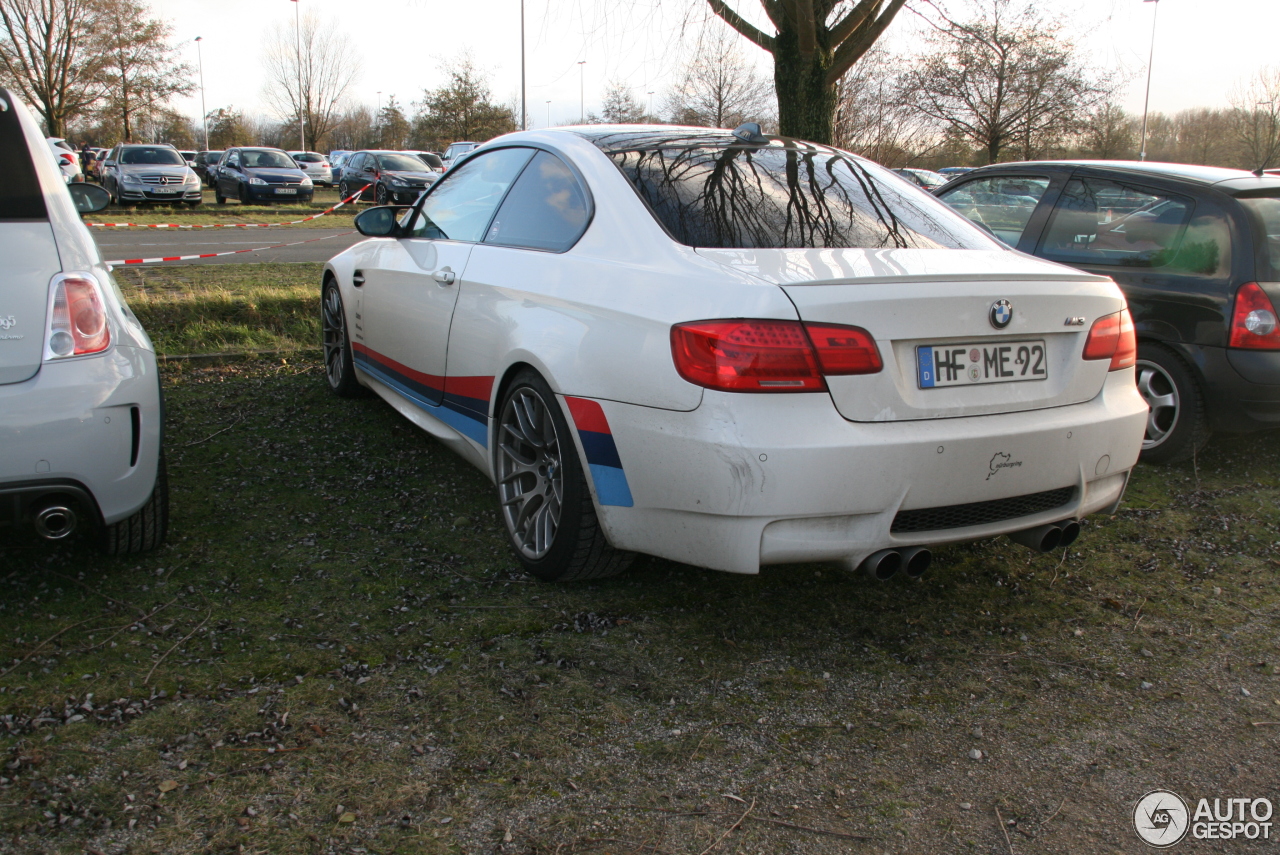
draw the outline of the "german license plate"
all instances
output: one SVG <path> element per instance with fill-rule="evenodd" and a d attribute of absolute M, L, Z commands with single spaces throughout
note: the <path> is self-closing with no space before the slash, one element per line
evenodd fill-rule
<path fill-rule="evenodd" d="M 921 389 L 931 388 L 1047 379 L 1047 360 L 1044 340 L 1024 340 L 976 344 L 925 345 L 916 347 L 918 381 Z"/>
<path fill-rule="evenodd" d="M 296 195 L 297 191 L 295 188 L 277 188 L 273 191 L 278 195 Z"/>
<path fill-rule="evenodd" d="M 152 189 L 155 194 L 174 194 L 182 192 L 181 188 L 173 187 L 157 187 Z"/>

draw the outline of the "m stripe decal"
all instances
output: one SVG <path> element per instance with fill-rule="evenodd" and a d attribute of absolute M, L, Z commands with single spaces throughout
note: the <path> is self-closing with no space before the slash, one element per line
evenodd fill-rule
<path fill-rule="evenodd" d="M 483 447 L 487 447 L 488 435 L 488 396 L 493 384 L 494 377 L 440 377 L 416 371 L 357 342 L 352 342 L 353 358 L 361 369 L 395 390 L 413 404 Z M 463 394 L 452 394 L 455 388 Z"/>
<path fill-rule="evenodd" d="M 632 507 L 634 502 L 610 427 L 599 403 L 593 400 L 566 396 L 565 400 L 578 430 L 598 499 L 601 505 Z"/>

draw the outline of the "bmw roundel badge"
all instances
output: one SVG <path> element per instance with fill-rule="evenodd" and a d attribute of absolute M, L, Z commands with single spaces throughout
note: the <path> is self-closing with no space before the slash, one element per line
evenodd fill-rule
<path fill-rule="evenodd" d="M 1013 316 L 1013 310 L 1010 301 L 1003 299 L 992 304 L 989 314 L 989 319 L 993 327 L 997 329 L 1005 329 L 1010 323 Z"/>

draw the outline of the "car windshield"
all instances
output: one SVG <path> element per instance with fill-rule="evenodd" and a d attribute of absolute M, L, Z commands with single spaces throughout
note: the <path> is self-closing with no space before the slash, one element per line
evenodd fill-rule
<path fill-rule="evenodd" d="M 378 155 L 379 168 L 384 171 L 419 172 L 424 172 L 424 162 L 412 155 L 393 154 L 389 155 Z"/>
<path fill-rule="evenodd" d="M 993 242 L 965 219 L 919 193 L 907 191 L 882 168 L 838 150 L 790 141 L 761 147 L 670 143 L 608 152 L 671 236 L 683 245 L 708 248 L 992 248 Z"/>
<path fill-rule="evenodd" d="M 443 162 L 439 156 L 429 152 L 421 152 L 416 155 L 431 168 L 439 168 L 443 166 Z"/>
<path fill-rule="evenodd" d="M 319 163 L 325 160 L 324 156 L 314 153 L 297 153 L 292 155 L 294 160 L 301 163 Z"/>
<path fill-rule="evenodd" d="M 288 155 L 281 151 L 261 150 L 242 150 L 241 157 L 243 166 L 249 168 L 286 168 L 293 169 L 297 168 L 292 158 Z"/>
<path fill-rule="evenodd" d="M 177 151 L 169 148 L 155 147 L 147 147 L 143 148 L 132 148 L 126 149 L 121 153 L 120 162 L 124 164 L 172 165 L 185 165 L 186 161 Z"/>
<path fill-rule="evenodd" d="M 1280 196 L 1241 198 L 1239 201 L 1261 227 L 1262 231 L 1266 238 L 1267 259 L 1270 266 L 1270 272 L 1265 278 L 1275 281 L 1280 277 Z M 1258 276 L 1263 277 L 1260 270 Z"/>

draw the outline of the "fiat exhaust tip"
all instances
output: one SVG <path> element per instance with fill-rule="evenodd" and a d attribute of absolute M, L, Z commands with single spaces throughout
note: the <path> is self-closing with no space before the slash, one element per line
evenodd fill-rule
<path fill-rule="evenodd" d="M 867 557 L 861 565 L 863 570 L 873 578 L 879 581 L 885 581 L 893 577 L 903 567 L 903 555 L 895 549 L 883 549 Z"/>
<path fill-rule="evenodd" d="M 1015 542 L 1036 551 L 1043 553 L 1051 552 L 1060 546 L 1064 532 L 1058 525 L 1049 524 L 1011 533 L 1007 536 Z"/>
<path fill-rule="evenodd" d="M 77 515 L 72 508 L 60 503 L 54 503 L 42 507 L 34 516 L 34 527 L 38 536 L 49 541 L 56 541 L 65 539 L 75 531 L 78 521 Z"/>
<path fill-rule="evenodd" d="M 927 547 L 912 547 L 901 551 L 902 570 L 909 578 L 916 579 L 922 577 L 932 564 L 932 552 Z"/>

